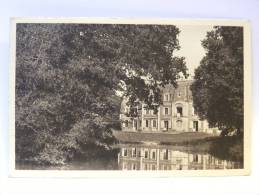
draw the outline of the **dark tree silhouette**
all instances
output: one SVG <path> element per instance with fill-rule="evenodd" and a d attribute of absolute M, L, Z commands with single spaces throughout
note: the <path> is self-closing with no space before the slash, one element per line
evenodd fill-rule
<path fill-rule="evenodd" d="M 239 133 L 243 131 L 243 97 L 244 93 L 243 89 L 244 85 L 243 78 L 243 27 L 215 27 L 213 31 L 207 33 L 207 38 L 201 42 L 206 51 L 206 55 L 202 60 L 200 66 L 195 71 L 195 80 L 191 87 L 192 92 L 193 94 L 194 106 L 199 116 L 208 120 L 210 125 L 219 127 L 225 134 L 229 131 L 235 130 Z"/>
<path fill-rule="evenodd" d="M 132 106 L 139 101 L 147 103 L 150 107 L 160 102 L 160 93 L 159 88 L 169 83 L 175 85 L 180 72 L 186 75 L 186 67 L 183 58 L 173 57 L 173 52 L 179 48 L 177 37 L 179 30 L 174 26 L 150 25 L 123 25 L 101 24 L 17 24 L 16 73 L 16 159 L 20 161 L 31 161 L 41 163 L 60 164 L 73 157 L 74 154 L 82 152 L 82 148 L 98 147 L 108 151 L 114 140 L 111 129 L 118 126 L 121 94 L 128 97 Z"/>

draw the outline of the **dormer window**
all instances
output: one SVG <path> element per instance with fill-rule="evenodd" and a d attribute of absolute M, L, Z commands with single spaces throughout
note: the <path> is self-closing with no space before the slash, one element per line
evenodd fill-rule
<path fill-rule="evenodd" d="M 165 94 L 164 97 L 164 101 L 169 101 L 169 94 Z"/>
<path fill-rule="evenodd" d="M 149 110 L 147 109 L 145 110 L 147 115 L 149 114 Z"/>

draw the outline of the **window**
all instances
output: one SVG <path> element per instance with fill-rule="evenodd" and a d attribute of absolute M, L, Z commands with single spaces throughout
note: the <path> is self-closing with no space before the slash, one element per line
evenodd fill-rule
<path fill-rule="evenodd" d="M 125 122 L 125 127 L 128 127 L 129 124 L 127 123 L 129 123 L 127 119 Z"/>
<path fill-rule="evenodd" d="M 148 170 L 148 164 L 145 164 L 144 167 L 145 170 Z"/>
<path fill-rule="evenodd" d="M 154 150 L 152 153 L 152 159 L 156 159 L 156 152 Z"/>
<path fill-rule="evenodd" d="M 178 97 L 181 97 L 181 91 L 179 89 L 178 93 Z"/>
<path fill-rule="evenodd" d="M 193 114 L 196 115 L 197 115 L 197 113 L 195 109 L 193 107 Z"/>
<path fill-rule="evenodd" d="M 169 113 L 169 109 L 167 108 L 165 108 L 165 115 L 168 115 Z"/>
<path fill-rule="evenodd" d="M 152 166 L 152 170 L 156 170 L 156 165 L 153 164 Z"/>
<path fill-rule="evenodd" d="M 169 158 L 169 152 L 167 148 L 164 153 L 163 159 L 166 160 L 170 159 Z"/>
<path fill-rule="evenodd" d="M 182 121 L 179 120 L 175 123 L 177 123 L 177 128 L 182 128 Z"/>
<path fill-rule="evenodd" d="M 127 149 L 123 149 L 123 156 L 127 156 Z"/>
<path fill-rule="evenodd" d="M 148 127 L 149 126 L 148 121 L 147 119 L 146 121 L 146 127 Z"/>
<path fill-rule="evenodd" d="M 169 122 L 168 121 L 164 121 L 164 127 L 167 131 L 169 127 Z"/>
<path fill-rule="evenodd" d="M 146 114 L 148 115 L 149 114 L 149 110 L 147 109 L 145 109 Z"/>
<path fill-rule="evenodd" d="M 181 164 L 182 162 L 182 160 L 181 159 L 177 159 L 176 162 L 177 164 Z"/>
<path fill-rule="evenodd" d="M 135 108 L 133 110 L 135 114 L 138 114 L 138 110 L 139 109 Z"/>
<path fill-rule="evenodd" d="M 197 163 L 198 161 L 198 154 L 195 154 L 194 157 L 193 161 Z"/>
<path fill-rule="evenodd" d="M 136 170 L 136 164 L 132 164 L 132 170 Z"/>
<path fill-rule="evenodd" d="M 166 95 L 166 101 L 170 100 L 169 99 L 169 97 L 167 93 Z"/>
<path fill-rule="evenodd" d="M 136 157 L 137 153 L 137 152 L 136 148 L 132 148 L 132 157 Z"/>
<path fill-rule="evenodd" d="M 169 96 L 170 95 L 166 94 L 164 96 L 164 101 L 169 101 Z"/>
<path fill-rule="evenodd" d="M 213 162 L 212 161 L 212 156 L 209 155 L 208 160 L 209 163 Z"/>
<path fill-rule="evenodd" d="M 133 120 L 133 128 L 137 129 L 137 120 Z"/>
<path fill-rule="evenodd" d="M 198 121 L 193 121 L 193 128 L 197 133 L 199 129 L 198 122 Z"/>
<path fill-rule="evenodd" d="M 153 120 L 153 127 L 156 128 L 156 120 Z"/>
<path fill-rule="evenodd" d="M 122 167 L 123 165 L 123 170 L 127 170 L 127 163 L 122 162 L 124 163 L 123 164 Z"/>
<path fill-rule="evenodd" d="M 145 155 L 144 156 L 146 160 L 148 157 L 148 151 L 145 151 Z"/>
<path fill-rule="evenodd" d="M 181 116 L 183 115 L 183 110 L 181 106 L 177 106 L 177 114 Z"/>

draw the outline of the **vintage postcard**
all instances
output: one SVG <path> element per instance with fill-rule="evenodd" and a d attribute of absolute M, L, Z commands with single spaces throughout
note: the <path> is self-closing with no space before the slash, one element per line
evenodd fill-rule
<path fill-rule="evenodd" d="M 251 57 L 250 26 L 247 21 L 237 20 L 132 19 L 76 18 L 52 18 L 48 19 L 30 18 L 16 18 L 11 20 L 10 113 L 10 176 L 19 177 L 29 176 L 48 177 L 146 177 L 250 175 L 251 96 Z"/>

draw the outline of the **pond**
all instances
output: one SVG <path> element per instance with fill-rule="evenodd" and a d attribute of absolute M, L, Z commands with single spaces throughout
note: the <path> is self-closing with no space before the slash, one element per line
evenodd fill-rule
<path fill-rule="evenodd" d="M 148 144 L 144 145 L 123 145 L 120 147 L 120 151 L 118 155 L 118 168 L 121 170 L 198 170 L 221 169 L 238 169 L 242 168 L 242 164 L 240 162 L 236 162 L 232 161 L 219 159 L 207 153 L 199 153 L 191 151 L 185 148 L 178 147 L 172 146 L 167 146 L 159 145 Z"/>
<path fill-rule="evenodd" d="M 30 169 L 35 170 L 56 170 L 54 169 L 63 170 L 198 170 L 221 169 L 238 169 L 243 168 L 243 163 L 226 160 L 219 159 L 207 153 L 196 152 L 191 150 L 187 147 L 178 146 L 162 145 L 157 144 L 153 143 L 146 143 L 142 144 L 122 144 L 114 146 L 114 151 L 104 156 L 89 160 L 90 159 L 78 159 L 71 161 L 65 165 L 61 166 L 46 166 L 24 165 L 20 165 L 16 168 L 26 170 Z"/>

